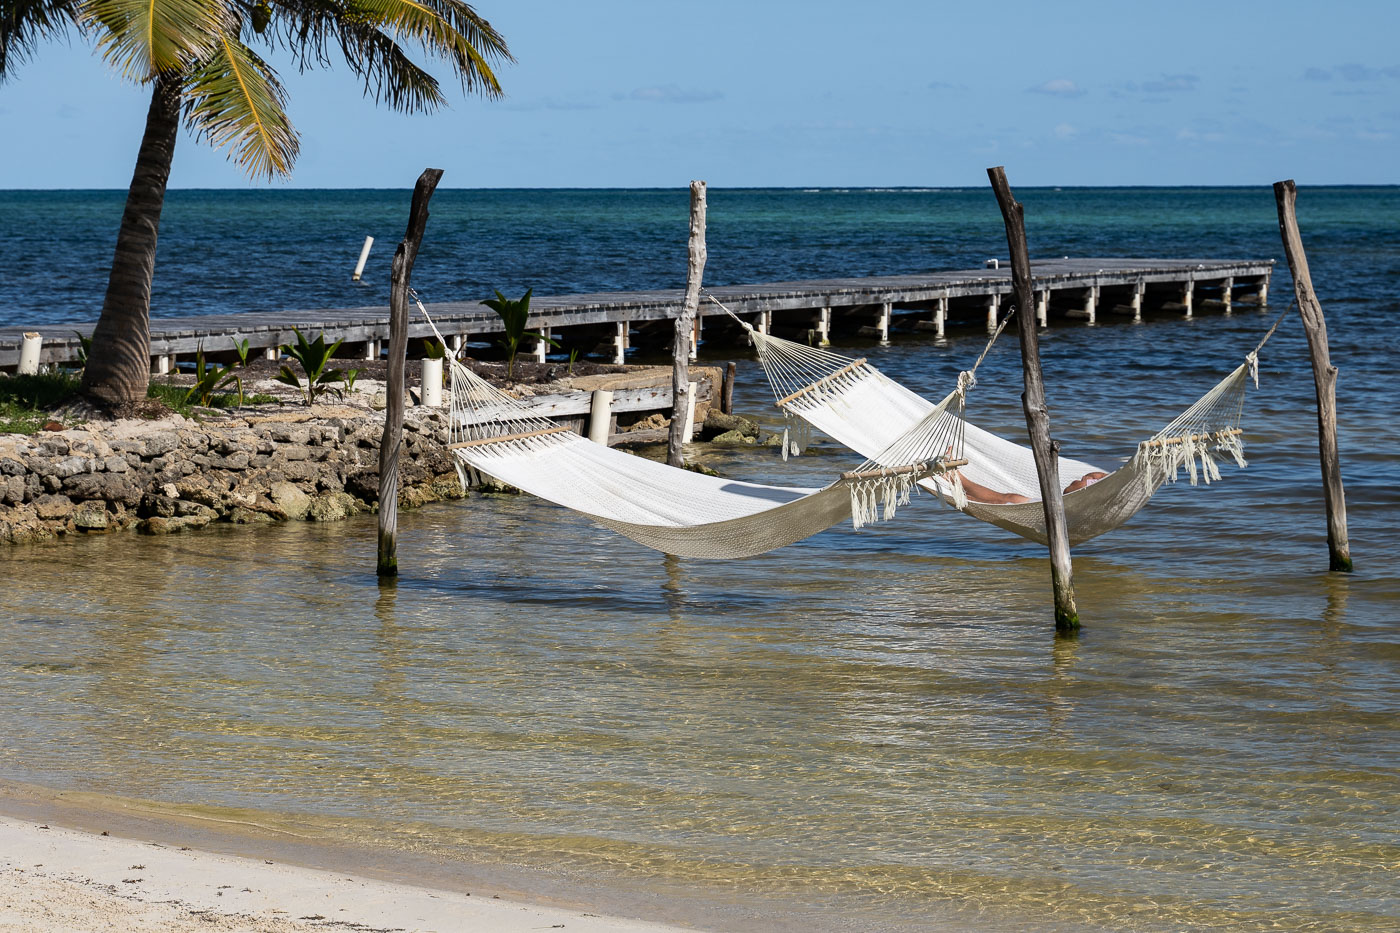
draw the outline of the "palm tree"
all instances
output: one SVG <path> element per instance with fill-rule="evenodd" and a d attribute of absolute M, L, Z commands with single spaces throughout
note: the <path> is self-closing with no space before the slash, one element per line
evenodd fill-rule
<path fill-rule="evenodd" d="M 503 38 L 463 0 L 0 0 L 0 82 L 10 75 L 42 42 L 74 29 L 94 39 L 99 52 L 126 77 L 151 87 L 151 104 L 122 218 L 107 289 L 84 376 L 83 391 L 92 401 L 115 413 L 127 413 L 145 396 L 149 375 L 149 308 L 160 215 L 181 119 L 196 136 L 229 152 L 250 176 L 270 179 L 289 174 L 298 152 L 298 136 L 285 112 L 286 94 L 275 71 L 251 46 L 288 50 L 299 70 L 329 65 L 336 50 L 364 86 L 364 94 L 403 112 L 431 112 L 447 100 L 436 78 L 409 57 L 405 44 L 447 64 L 464 90 L 496 98 L 502 93 L 491 63 L 513 60 Z"/>

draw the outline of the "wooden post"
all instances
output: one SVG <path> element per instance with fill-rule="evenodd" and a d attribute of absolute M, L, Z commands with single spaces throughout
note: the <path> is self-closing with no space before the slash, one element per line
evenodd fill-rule
<path fill-rule="evenodd" d="M 737 369 L 737 364 L 731 360 L 726 365 L 722 383 L 720 402 L 720 410 L 724 415 L 732 414 L 733 406 L 733 392 Z"/>
<path fill-rule="evenodd" d="M 1309 269 L 1294 211 L 1297 193 L 1294 181 L 1290 179 L 1274 184 L 1281 237 L 1292 276 L 1297 303 L 1309 344 L 1317 401 L 1321 464 L 1328 528 L 1329 566 L 1332 571 L 1350 572 L 1353 568 L 1349 547 L 1345 502 L 1338 450 L 1335 391 L 1338 369 L 1331 365 L 1325 319 L 1311 282 Z"/>
<path fill-rule="evenodd" d="M 413 265 L 424 234 L 428 217 L 428 203 L 442 175 L 442 170 L 429 168 L 418 179 L 413 193 L 406 235 L 394 254 L 391 275 L 390 310 L 390 334 L 386 388 L 387 405 L 380 451 L 377 573 L 380 578 L 396 577 L 398 573 L 396 548 L 399 465 L 404 410 L 406 351 L 408 335 L 408 295 Z"/>
<path fill-rule="evenodd" d="M 935 314 L 935 336 L 943 339 L 946 335 L 946 324 L 949 302 L 949 297 L 945 294 L 938 299 Z"/>
<path fill-rule="evenodd" d="M 1085 311 L 1088 323 L 1092 325 L 1096 323 L 1096 314 L 1100 291 L 1098 285 L 1089 287 L 1086 297 Z"/>
<path fill-rule="evenodd" d="M 1190 319 L 1193 315 L 1194 279 L 1188 278 L 1187 282 L 1183 286 L 1183 292 L 1182 303 L 1184 306 L 1184 316 Z"/>
<path fill-rule="evenodd" d="M 624 365 L 626 359 L 625 354 L 628 338 L 628 322 L 622 321 L 615 323 L 615 334 L 613 340 L 613 346 L 614 352 L 613 359 L 614 365 Z"/>
<path fill-rule="evenodd" d="M 892 316 L 892 302 L 882 302 L 881 307 L 880 315 L 877 326 L 879 333 L 879 339 L 881 343 L 888 343 Z"/>
<path fill-rule="evenodd" d="M 998 323 L 1000 304 L 1000 296 L 994 293 L 987 297 L 987 330 L 989 334 L 995 331 Z"/>
<path fill-rule="evenodd" d="M 1140 279 L 1135 283 L 1132 301 L 1133 319 L 1136 323 L 1142 321 L 1142 310 L 1145 293 L 1145 281 Z"/>
<path fill-rule="evenodd" d="M 1036 317 L 1038 326 L 1048 328 L 1048 310 L 1050 298 L 1050 289 L 1046 288 L 1038 293 L 1036 307 Z"/>
<path fill-rule="evenodd" d="M 691 384 L 688 368 L 694 324 L 698 314 L 699 295 L 706 258 L 705 230 L 706 222 L 706 183 L 700 179 L 690 183 L 690 221 L 688 251 L 687 283 L 683 307 L 675 322 L 673 350 L 673 408 L 668 437 L 668 464 L 674 467 L 683 467 L 682 446 L 689 438 L 683 436 L 685 429 L 685 420 L 690 407 Z"/>
<path fill-rule="evenodd" d="M 1222 284 L 1222 299 L 1224 307 L 1224 312 L 1227 314 L 1231 313 L 1232 307 L 1232 296 L 1234 281 L 1234 277 L 1226 277 Z"/>
<path fill-rule="evenodd" d="M 1023 208 L 1014 198 L 1002 167 L 998 166 L 987 170 L 1003 216 L 1011 255 L 1013 287 L 1015 297 L 1022 355 L 1025 390 L 1022 397 L 1042 497 L 1051 562 L 1055 609 L 1055 625 L 1057 633 L 1068 634 L 1077 631 L 1080 625 L 1074 594 L 1070 553 L 1058 467 L 1059 444 L 1051 438 L 1039 353 L 1037 324 L 1030 313 L 1033 293 Z"/>

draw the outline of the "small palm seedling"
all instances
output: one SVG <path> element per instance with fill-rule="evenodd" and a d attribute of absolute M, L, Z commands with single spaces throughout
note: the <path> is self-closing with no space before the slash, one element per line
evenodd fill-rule
<path fill-rule="evenodd" d="M 77 349 L 77 354 L 79 365 L 78 369 L 85 369 L 87 365 L 92 341 L 91 337 L 86 336 L 79 332 L 75 331 L 74 333 L 80 343 Z"/>
<path fill-rule="evenodd" d="M 442 371 L 442 381 L 444 386 L 449 384 L 449 368 L 445 363 L 452 355 L 442 341 L 425 339 L 423 342 L 425 359 L 444 360 L 444 365 Z"/>
<path fill-rule="evenodd" d="M 282 345 L 279 350 L 299 363 L 307 380 L 305 386 L 289 365 L 283 364 L 275 380 L 300 390 L 308 406 L 314 405 L 317 398 L 327 392 L 340 392 L 331 383 L 343 378 L 341 370 L 327 369 L 327 365 L 342 342 L 343 338 L 328 346 L 323 332 L 314 341 L 308 342 L 298 329 L 293 328 L 297 340 L 296 345 Z"/>
<path fill-rule="evenodd" d="M 237 386 L 238 408 L 243 404 L 243 387 L 241 378 L 233 372 L 236 366 L 232 365 L 222 367 L 211 361 L 206 363 L 200 342 L 197 346 L 195 369 L 195 383 L 186 394 L 184 400 L 186 404 L 196 404 L 203 407 L 210 407 L 217 391 L 232 382 Z"/>
<path fill-rule="evenodd" d="M 355 383 L 360 370 L 356 368 L 352 368 L 344 371 L 341 376 L 342 384 L 342 394 L 347 395 L 353 392 Z"/>
<path fill-rule="evenodd" d="M 559 346 L 558 342 L 539 333 L 525 330 L 529 314 L 529 307 L 533 289 L 531 288 L 518 300 L 507 299 L 499 290 L 495 290 L 496 298 L 481 302 L 496 311 L 504 326 L 505 338 L 499 343 L 506 350 L 508 359 L 507 378 L 513 378 L 513 364 L 523 338 L 528 336 L 541 340 L 552 346 Z"/>

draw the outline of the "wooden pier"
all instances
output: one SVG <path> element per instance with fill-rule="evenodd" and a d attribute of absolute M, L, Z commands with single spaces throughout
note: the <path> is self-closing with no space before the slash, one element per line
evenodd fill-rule
<path fill-rule="evenodd" d="M 1013 286 L 1007 262 L 985 268 L 932 273 L 715 287 L 708 291 L 759 330 L 821 342 L 849 333 L 886 340 L 903 329 L 943 335 L 951 326 L 992 326 L 1007 310 Z M 1116 315 L 1139 320 L 1145 314 L 1191 315 L 1205 309 L 1228 311 L 1236 304 L 1266 304 L 1273 260 L 1065 259 L 1032 263 L 1036 314 L 1043 327 L 1067 320 L 1094 324 Z M 341 356 L 377 359 L 389 333 L 389 308 L 385 306 L 151 319 L 152 373 L 163 373 L 202 346 L 207 357 L 228 358 L 236 341 L 248 340 L 251 350 L 273 358 L 279 346 L 293 341 L 293 326 L 310 336 L 323 332 L 329 341 L 344 339 Z M 622 362 L 629 347 L 666 348 L 684 297 L 679 289 L 534 297 L 530 326 L 588 354 Z M 73 364 L 79 359 L 80 342 L 74 332 L 90 333 L 92 325 L 0 325 L 0 370 L 17 367 L 24 331 L 42 333 L 42 363 Z M 475 300 L 427 303 L 436 324 L 456 349 L 471 341 L 494 341 L 501 331 L 498 316 Z M 730 345 L 742 341 L 742 330 L 711 302 L 703 301 L 696 324 L 695 344 Z M 415 312 L 410 334 L 415 338 L 432 336 L 428 326 Z"/>

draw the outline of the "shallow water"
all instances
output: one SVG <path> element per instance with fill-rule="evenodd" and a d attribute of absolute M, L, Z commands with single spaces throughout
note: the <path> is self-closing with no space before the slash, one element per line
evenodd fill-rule
<path fill-rule="evenodd" d="M 506 864 L 663 896 L 670 913 L 726 929 L 1186 930 L 1392 930 L 1400 926 L 1400 498 L 1395 491 L 1395 236 L 1379 219 L 1357 233 L 1340 212 L 1309 244 L 1341 374 L 1342 446 L 1356 574 L 1328 575 L 1309 372 L 1298 322 L 1287 321 L 1262 355 L 1261 389 L 1246 402 L 1247 468 L 1210 487 L 1169 486 L 1127 527 L 1075 549 L 1076 587 L 1086 630 L 1076 641 L 1052 638 L 1044 550 L 921 499 L 889 525 L 831 531 L 759 559 L 719 563 L 671 560 L 528 497 L 481 497 L 401 515 L 401 583 L 382 591 L 373 580 L 374 522 L 215 529 L 167 540 L 126 536 L 0 551 L 1 778 L 105 793 L 385 850 Z M 1255 310 L 1192 319 L 1054 326 L 1043 343 L 1054 426 L 1067 454 L 1110 466 L 1238 363 L 1273 318 Z M 985 338 L 965 330 L 943 345 L 908 335 L 858 352 L 928 396 L 942 395 Z M 785 465 L 769 450 L 710 453 L 708 462 L 732 476 L 812 486 L 860 458 L 826 444 Z M 981 426 L 1010 433 L 1019 427 L 1019 359 L 1010 341 L 988 357 L 968 412 Z M 768 417 L 756 365 L 742 362 L 738 409 Z M 1263 255 L 1269 229 L 1232 250 L 1206 236 L 1200 253 Z"/>

